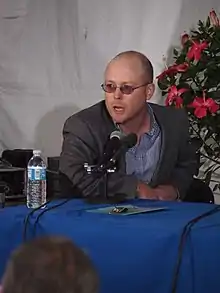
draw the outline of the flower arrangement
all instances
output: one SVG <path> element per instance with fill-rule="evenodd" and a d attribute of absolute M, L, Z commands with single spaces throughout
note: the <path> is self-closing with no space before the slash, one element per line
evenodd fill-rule
<path fill-rule="evenodd" d="M 204 175 L 203 179 L 209 184 L 213 176 L 220 168 L 220 22 L 216 13 L 213 9 L 205 21 L 199 20 L 196 29 L 192 30 L 188 33 L 185 32 L 181 37 L 181 47 L 173 49 L 174 64 L 167 66 L 163 72 L 157 77 L 158 81 L 158 85 L 165 97 L 165 102 L 166 106 L 170 106 L 178 108 L 184 108 L 188 114 L 190 126 L 190 133 L 192 140 L 199 142 L 199 149 L 201 160 L 201 166 L 203 163 Z M 214 189 L 220 188 L 220 183 L 215 185 Z"/>

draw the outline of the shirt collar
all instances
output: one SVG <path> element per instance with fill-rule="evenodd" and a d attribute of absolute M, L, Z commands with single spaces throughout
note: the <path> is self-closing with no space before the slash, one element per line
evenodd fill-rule
<path fill-rule="evenodd" d="M 156 135 L 158 131 L 158 122 L 157 124 L 156 120 L 152 107 L 148 104 L 147 103 L 148 112 L 150 116 L 150 128 L 149 132 L 146 133 L 147 135 L 152 136 Z"/>
<path fill-rule="evenodd" d="M 152 108 L 147 102 L 146 105 L 147 107 L 148 113 L 150 116 L 150 129 L 146 134 L 152 137 L 153 136 L 158 132 L 158 125 L 156 121 L 154 113 Z M 115 127 L 120 131 L 121 131 L 120 127 L 115 121 L 114 123 Z"/>

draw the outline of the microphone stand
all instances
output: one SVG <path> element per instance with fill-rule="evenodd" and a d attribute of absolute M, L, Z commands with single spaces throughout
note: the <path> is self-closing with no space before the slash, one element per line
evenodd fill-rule
<path fill-rule="evenodd" d="M 116 171 L 116 165 L 115 167 L 116 160 L 111 160 L 105 165 L 90 165 L 87 163 L 84 164 L 84 167 L 88 175 L 93 175 L 96 177 L 101 177 L 102 181 L 99 187 L 101 196 L 97 198 L 87 198 L 87 201 L 91 203 L 119 203 L 125 200 L 124 195 L 123 198 L 119 196 L 109 197 L 108 194 L 108 182 L 109 174 L 111 173 L 115 173 Z"/>
<path fill-rule="evenodd" d="M 107 199 L 109 198 L 108 193 L 108 177 L 109 173 L 113 173 L 116 171 L 115 162 L 116 161 L 112 161 L 108 164 L 99 166 L 100 165 L 90 165 L 87 163 L 84 164 L 84 168 L 86 171 L 88 175 L 93 175 L 96 177 L 100 177 L 104 180 L 102 180 L 102 184 L 100 186 L 100 191 L 101 195 L 104 195 L 104 198 Z"/>
<path fill-rule="evenodd" d="M 108 183 L 109 173 L 115 173 L 116 169 L 115 164 L 115 162 L 113 166 L 109 168 L 105 167 L 101 170 L 101 175 L 103 178 L 103 180 L 100 187 L 100 191 L 101 195 L 103 194 L 105 199 L 109 199 L 108 192 Z"/>
<path fill-rule="evenodd" d="M 108 197 L 108 176 L 110 173 L 114 173 L 116 170 L 116 162 L 120 155 L 128 149 L 135 145 L 137 141 L 137 137 L 135 134 L 131 134 L 130 137 L 130 142 L 127 137 L 127 141 L 128 142 L 124 141 L 124 146 L 123 143 L 108 162 L 101 165 L 100 164 L 94 165 L 90 165 L 87 163 L 84 164 L 84 168 L 89 175 L 94 175 L 98 177 L 99 178 L 103 179 L 102 183 L 100 187 L 101 195 L 98 201 L 102 203 L 104 199 L 105 201 L 113 203 L 121 203 L 125 201 L 126 199 L 126 195 L 122 194 L 116 194 L 112 197 Z M 88 198 L 87 200 L 90 202 L 94 202 L 94 200 L 97 204 L 97 198 Z M 102 196 L 104 193 L 104 197 Z"/>

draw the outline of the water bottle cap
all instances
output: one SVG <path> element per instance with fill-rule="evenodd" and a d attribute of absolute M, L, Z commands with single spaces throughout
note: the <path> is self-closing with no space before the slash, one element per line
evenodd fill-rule
<path fill-rule="evenodd" d="M 41 155 L 41 150 L 33 150 L 33 155 L 37 156 Z"/>

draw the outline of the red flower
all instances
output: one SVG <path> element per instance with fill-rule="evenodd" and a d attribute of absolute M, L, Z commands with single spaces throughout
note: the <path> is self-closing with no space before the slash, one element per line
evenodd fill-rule
<path fill-rule="evenodd" d="M 188 69 L 189 65 L 189 64 L 185 62 L 183 63 L 178 65 L 174 64 L 174 65 L 169 67 L 163 72 L 159 75 L 158 74 L 157 79 L 161 80 L 162 79 L 166 76 L 168 75 L 169 76 L 178 72 L 184 72 Z"/>
<path fill-rule="evenodd" d="M 187 33 L 183 33 L 185 34 L 182 34 L 181 39 L 181 43 L 183 47 L 185 44 L 189 39 L 189 35 Z"/>
<path fill-rule="evenodd" d="M 220 25 L 219 22 L 219 18 L 218 18 L 214 9 L 213 8 L 209 15 L 210 16 L 210 20 L 214 27 L 215 26 L 219 26 Z"/>
<path fill-rule="evenodd" d="M 195 97 L 194 101 L 192 102 L 190 106 L 194 108 L 196 108 L 195 109 L 194 113 L 197 118 L 202 118 L 206 116 L 208 111 L 211 113 L 216 113 L 219 109 L 219 105 L 211 98 L 206 98 L 205 96 L 203 97 Z"/>
<path fill-rule="evenodd" d="M 206 41 L 205 41 L 201 43 L 198 41 L 193 41 L 193 44 L 189 50 L 187 54 L 187 58 L 190 60 L 195 59 L 193 60 L 198 61 L 200 60 L 202 51 L 207 48 L 208 44 Z"/>
<path fill-rule="evenodd" d="M 173 74 L 176 73 L 176 70 L 175 66 L 171 66 L 169 67 L 159 75 L 156 77 L 156 78 L 160 80 L 164 78 L 164 77 L 168 75 L 168 76 Z"/>
<path fill-rule="evenodd" d="M 185 62 L 183 63 L 175 66 L 175 67 L 178 73 L 179 72 L 186 72 L 189 67 L 189 64 Z"/>
<path fill-rule="evenodd" d="M 183 103 L 183 100 L 181 96 L 183 93 L 187 91 L 187 89 L 183 88 L 178 90 L 176 86 L 174 85 L 172 86 L 171 86 L 168 92 L 167 98 L 166 98 L 165 102 L 166 106 L 169 106 L 174 104 L 176 107 L 177 108 L 181 108 Z"/>

